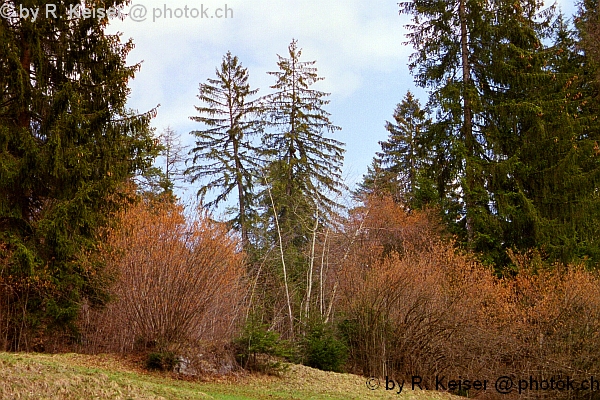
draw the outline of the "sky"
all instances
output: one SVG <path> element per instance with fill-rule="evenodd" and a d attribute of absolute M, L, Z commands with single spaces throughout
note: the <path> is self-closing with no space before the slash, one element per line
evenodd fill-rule
<path fill-rule="evenodd" d="M 409 17 L 398 13 L 397 1 L 319 0 L 205 0 L 201 2 L 189 0 L 134 0 L 123 10 L 130 15 L 123 20 L 112 18 L 109 33 L 121 32 L 124 40 L 132 37 L 135 47 L 128 56 L 128 64 L 141 62 L 141 69 L 130 84 L 131 90 L 128 107 L 144 113 L 160 104 L 157 116 L 152 123 L 158 134 L 168 126 L 179 134 L 185 144 L 192 145 L 193 139 L 189 132 L 202 128 L 200 124 L 189 119 L 198 114 L 193 106 L 201 104 L 197 98 L 199 84 L 215 76 L 215 71 L 228 51 L 237 56 L 249 73 L 249 82 L 252 88 L 259 88 L 259 95 L 270 93 L 275 80 L 267 71 L 277 71 L 278 54 L 285 57 L 291 40 L 296 39 L 302 51 L 301 61 L 316 61 L 315 66 L 323 80 L 314 84 L 312 88 L 329 93 L 330 103 L 325 108 L 331 115 L 331 121 L 343 129 L 330 136 L 347 144 L 343 172 L 345 183 L 352 189 L 362 177 L 376 152 L 380 150 L 379 141 L 386 140 L 385 121 L 391 120 L 395 108 L 409 89 L 425 102 L 426 92 L 415 86 L 407 66 L 412 47 L 405 44 Z M 573 0 L 560 0 L 557 4 L 569 18 L 576 10 Z M 179 192 L 181 198 L 192 198 L 198 187 Z"/>

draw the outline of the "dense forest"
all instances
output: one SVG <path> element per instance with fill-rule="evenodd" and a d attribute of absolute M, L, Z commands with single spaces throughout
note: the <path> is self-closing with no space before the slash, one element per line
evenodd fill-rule
<path fill-rule="evenodd" d="M 56 1 L 60 18 L 0 18 L 0 350 L 14 351 L 143 353 L 150 367 L 172 369 L 184 360 L 198 370 L 254 369 L 272 371 L 285 359 L 326 370 L 349 371 L 371 376 L 453 375 L 480 379 L 509 375 L 570 377 L 580 381 L 600 372 L 600 315 L 600 2 L 583 0 L 573 18 L 535 0 L 414 0 L 398 4 L 398 13 L 410 15 L 406 44 L 415 49 L 409 65 L 416 86 L 425 89 L 429 97 L 421 102 L 409 88 L 400 88 L 397 109 L 381 126 L 389 133 L 357 188 L 348 188 L 342 178 L 344 143 L 336 139 L 337 127 L 328 111 L 329 94 L 313 88 L 321 79 L 314 61 L 303 60 L 300 44 L 293 39 L 273 66 L 270 88 L 252 88 L 243 62 L 229 51 L 217 62 L 215 74 L 199 84 L 191 146 L 169 127 L 159 134 L 150 126 L 157 109 L 140 112 L 126 108 L 130 82 L 141 66 L 125 63 L 133 43 L 107 33 L 108 18 L 68 18 L 66 10 L 80 1 Z M 199 206 L 187 210 L 177 195 L 179 186 L 197 184 Z M 551 393 L 551 398 L 600 398 L 597 391 Z M 228 203 L 227 219 L 219 222 L 211 213 Z M 124 8 L 127 0 L 98 1 L 105 7 Z M 454 391 L 473 398 L 477 391 Z M 3 2 L 15 10 L 20 2 Z"/>

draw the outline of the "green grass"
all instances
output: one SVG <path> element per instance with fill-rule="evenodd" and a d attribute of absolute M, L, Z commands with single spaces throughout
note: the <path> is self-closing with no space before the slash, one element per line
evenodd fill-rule
<path fill-rule="evenodd" d="M 0 353 L 0 399 L 41 399 L 211 399 L 234 400 L 257 399 L 341 399 L 396 399 L 435 400 L 455 398 L 443 393 L 411 391 L 398 395 L 383 389 L 368 390 L 365 378 L 354 375 L 325 372 L 301 366 L 292 365 L 281 377 L 249 376 L 225 379 L 215 379 L 210 382 L 193 382 L 174 379 L 167 374 L 149 373 L 111 356 L 89 356 L 73 354 L 50 355 L 27 353 Z"/>

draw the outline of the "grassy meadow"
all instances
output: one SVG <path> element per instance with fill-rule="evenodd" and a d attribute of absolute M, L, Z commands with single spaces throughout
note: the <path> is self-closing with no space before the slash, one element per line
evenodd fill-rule
<path fill-rule="evenodd" d="M 193 380 L 182 380 L 171 374 L 147 372 L 137 363 L 106 355 L 92 356 L 73 354 L 50 355 L 29 353 L 0 353 L 0 398 L 6 399 L 195 399 L 245 400 L 250 399 L 371 399 L 411 399 L 426 400 L 451 399 L 456 397 L 447 394 L 421 391 L 409 391 L 399 395 L 383 389 L 369 390 L 366 386 L 366 379 L 356 375 L 327 372 L 292 364 L 281 376 L 243 375 Z"/>

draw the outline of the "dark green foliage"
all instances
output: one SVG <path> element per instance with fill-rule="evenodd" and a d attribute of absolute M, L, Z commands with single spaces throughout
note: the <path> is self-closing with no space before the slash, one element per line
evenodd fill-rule
<path fill-rule="evenodd" d="M 395 176 L 399 184 L 400 190 L 404 195 L 403 201 L 407 203 L 411 202 L 417 189 L 417 172 L 420 168 L 420 164 L 426 161 L 425 156 L 421 155 L 421 137 L 426 129 L 427 122 L 425 118 L 425 111 L 421 109 L 419 102 L 409 91 L 403 100 L 397 107 L 394 113 L 394 123 L 386 122 L 386 128 L 390 134 L 388 140 L 380 143 L 382 151 L 377 154 L 381 163 L 385 167 L 385 171 Z"/>
<path fill-rule="evenodd" d="M 172 352 L 164 351 L 166 352 L 152 352 L 147 355 L 146 364 L 146 368 L 150 370 L 168 371 L 172 371 L 179 365 L 180 361 L 176 354 Z"/>
<path fill-rule="evenodd" d="M 314 89 L 313 85 L 322 80 L 317 74 L 314 61 L 301 61 L 301 52 L 294 39 L 288 47 L 288 57 L 278 56 L 279 71 L 268 72 L 278 80 L 271 87 L 275 91 L 262 99 L 265 105 L 266 130 L 263 139 L 265 163 L 261 179 L 262 189 L 259 195 L 260 217 L 257 229 L 262 240 L 255 246 L 257 263 L 263 264 L 273 293 L 284 292 L 285 306 L 290 338 L 297 333 L 295 320 L 302 320 L 302 309 L 309 313 L 309 306 L 300 306 L 307 296 L 313 297 L 315 292 L 310 293 L 311 244 L 313 239 L 324 232 L 341 208 L 338 199 L 344 188 L 341 176 L 344 149 L 342 143 L 326 136 L 341 129 L 333 124 L 325 107 L 329 102 L 326 98 L 329 94 Z M 265 319 L 272 322 L 279 317 L 272 315 Z M 269 303 L 269 309 L 274 310 L 278 308 Z"/>
<path fill-rule="evenodd" d="M 114 196 L 125 181 L 150 166 L 156 151 L 148 125 L 155 111 L 137 115 L 125 109 L 130 80 L 140 65 L 127 66 L 124 59 L 133 46 L 131 42 L 121 43 L 119 36 L 105 34 L 107 20 L 95 18 L 67 19 L 69 7 L 81 3 L 77 1 L 56 1 L 58 19 L 41 13 L 36 21 L 14 18 L 0 20 L 0 163 L 0 245 L 6 245 L 8 260 L 0 272 L 2 302 L 9 306 L 8 321 L 3 321 L 2 335 L 7 347 L 14 350 L 42 346 L 39 338 L 50 329 L 68 327 L 85 298 L 95 305 L 105 302 L 108 277 L 104 276 L 102 264 L 94 260 L 98 229 L 107 223 L 109 215 L 123 203 L 123 197 Z M 124 5 L 124 1 L 103 2 L 104 7 Z M 33 1 L 26 6 L 44 8 L 45 2 Z M 21 2 L 3 2 L 18 8 Z"/>
<path fill-rule="evenodd" d="M 481 102 L 478 89 L 480 70 L 486 70 L 481 64 L 485 62 L 488 40 L 482 39 L 492 27 L 493 12 L 486 8 L 486 2 L 479 0 L 433 1 L 416 1 L 400 3 L 400 12 L 412 15 L 413 19 L 408 37 L 415 50 L 409 66 L 419 86 L 431 88 L 429 106 L 437 112 L 430 128 L 429 143 L 434 162 L 438 165 L 432 183 L 436 184 L 440 201 L 450 212 L 451 230 L 461 234 L 462 238 L 470 247 L 474 247 L 477 218 L 481 205 L 485 203 L 485 195 L 481 191 L 482 183 L 478 178 L 478 157 L 482 152 L 482 141 L 478 140 L 477 113 Z M 455 210 L 459 210 L 458 214 L 453 215 Z"/>
<path fill-rule="evenodd" d="M 371 193 L 388 194 L 392 196 L 396 202 L 402 203 L 409 208 L 421 208 L 428 204 L 434 204 L 437 198 L 431 177 L 435 175 L 435 169 L 433 168 L 435 145 L 429 141 L 428 127 L 430 123 L 418 100 L 409 91 L 393 113 L 394 122 L 386 122 L 385 128 L 389 133 L 388 140 L 379 142 L 381 150 L 374 159 L 356 194 L 363 197 Z"/>
<path fill-rule="evenodd" d="M 255 318 L 249 318 L 247 321 L 241 336 L 234 341 L 236 348 L 236 357 L 241 366 L 246 369 L 263 371 L 264 372 L 276 372 L 283 367 L 281 360 L 292 357 L 293 353 L 291 346 L 287 341 L 280 339 L 279 333 L 268 329 L 268 325 L 262 323 Z"/>
<path fill-rule="evenodd" d="M 538 247 L 548 261 L 567 263 L 586 259 L 594 263 L 598 263 L 598 212 L 600 205 L 597 193 L 599 168 L 598 159 L 593 150 L 598 138 L 598 131 L 591 119 L 596 112 L 588 106 L 590 91 L 589 83 L 584 77 L 585 60 L 576 48 L 573 35 L 568 29 L 560 15 L 552 25 L 553 44 L 542 50 L 541 40 L 532 33 L 524 39 L 519 35 L 511 40 L 519 41 L 521 47 L 505 70 L 498 68 L 498 75 L 490 75 L 511 89 L 487 94 L 491 104 L 486 135 L 495 159 L 484 168 L 490 176 L 488 187 L 494 195 L 497 217 L 488 225 L 496 227 L 497 232 L 490 235 L 503 238 L 502 246 L 494 245 L 500 255 L 502 248 L 514 248 L 521 252 Z M 514 70 L 522 71 L 518 80 L 505 78 Z"/>
<path fill-rule="evenodd" d="M 316 74 L 315 61 L 306 62 L 300 61 L 301 49 L 297 49 L 297 43 L 294 39 L 288 48 L 289 58 L 278 56 L 279 71 L 269 73 L 277 78 L 277 82 L 271 88 L 277 91 L 265 97 L 271 130 L 262 138 L 269 157 L 264 184 L 270 186 L 279 218 L 279 222 L 285 236 L 292 235 L 291 241 L 306 240 L 307 226 L 303 219 L 312 219 L 318 208 L 325 210 L 324 215 L 339 206 L 334 197 L 340 194 L 344 186 L 341 181 L 341 168 L 344 150 L 341 142 L 324 136 L 325 133 L 332 133 L 340 129 L 330 121 L 329 114 L 322 108 L 330 102 L 324 99 L 328 94 L 310 88 L 313 84 L 323 79 Z M 272 205 L 265 199 L 264 203 L 268 212 L 272 214 Z"/>
<path fill-rule="evenodd" d="M 304 358 L 303 363 L 308 366 L 326 371 L 342 372 L 347 356 L 348 351 L 346 345 L 336 337 L 333 331 L 328 325 L 322 324 L 316 324 L 309 329 L 301 344 Z"/>
<path fill-rule="evenodd" d="M 509 249 L 524 252 L 532 248 L 539 249 L 549 262 L 587 260 L 593 264 L 598 262 L 598 222 L 600 205 L 597 193 L 599 169 L 597 149 L 598 133 L 596 102 L 597 88 L 591 83 L 595 67 L 560 16 L 556 17 L 553 8 L 542 10 L 540 3 L 528 0 L 487 2 L 476 0 L 458 0 L 451 2 L 428 2 L 416 0 L 400 4 L 401 12 L 413 15 L 409 41 L 416 49 L 410 66 L 418 85 L 430 88 L 429 108 L 437 113 L 422 142 L 428 154 L 419 156 L 428 166 L 422 174 L 425 200 L 431 199 L 432 189 L 438 193 L 438 201 L 450 231 L 455 232 L 465 247 L 479 254 L 482 260 L 501 269 L 511 263 L 507 253 Z M 392 156 L 396 165 L 403 165 L 411 149 L 403 149 L 402 154 Z"/>
<path fill-rule="evenodd" d="M 398 191 L 398 188 L 394 177 L 387 174 L 385 172 L 382 168 L 379 161 L 375 158 L 367 168 L 367 173 L 363 176 L 362 181 L 358 183 L 357 188 L 353 191 L 354 198 L 358 201 L 367 197 L 373 193 L 382 192 L 390 194 L 395 198 L 398 197 L 393 195 Z"/>

